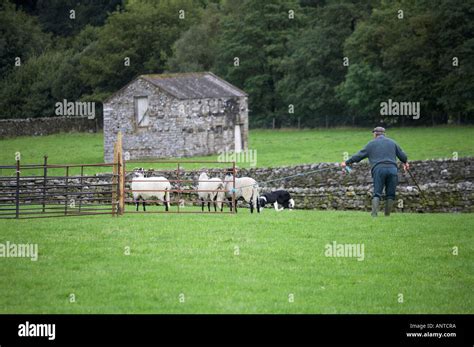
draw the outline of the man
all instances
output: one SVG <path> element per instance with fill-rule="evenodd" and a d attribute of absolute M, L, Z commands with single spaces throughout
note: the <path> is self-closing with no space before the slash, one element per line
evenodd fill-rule
<path fill-rule="evenodd" d="M 405 172 L 409 169 L 408 159 L 406 155 L 395 141 L 386 137 L 384 127 L 375 127 L 372 132 L 374 137 L 363 149 L 340 165 L 344 168 L 348 165 L 362 160 L 368 158 L 370 163 L 374 186 L 374 192 L 372 202 L 372 217 L 377 217 L 379 207 L 384 187 L 386 200 L 385 207 L 385 216 L 389 216 L 394 203 L 396 188 L 398 182 L 397 169 L 397 157 L 403 164 Z"/>

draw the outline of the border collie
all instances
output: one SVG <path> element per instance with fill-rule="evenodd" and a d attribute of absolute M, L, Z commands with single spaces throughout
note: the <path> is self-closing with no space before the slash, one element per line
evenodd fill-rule
<path fill-rule="evenodd" d="M 276 211 L 281 211 L 286 208 L 290 210 L 294 208 L 295 204 L 288 191 L 284 190 L 279 190 L 261 195 L 259 197 L 259 203 L 262 208 L 267 204 L 273 204 Z M 277 207 L 279 204 L 283 206 L 282 208 Z"/>

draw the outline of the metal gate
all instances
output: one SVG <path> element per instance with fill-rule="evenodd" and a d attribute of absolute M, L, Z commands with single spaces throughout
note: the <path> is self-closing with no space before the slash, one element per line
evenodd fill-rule
<path fill-rule="evenodd" d="M 16 160 L 16 165 L 6 165 L 0 166 L 0 218 L 43 218 L 50 217 L 107 214 L 115 215 L 118 211 L 120 196 L 118 163 L 100 164 L 66 164 L 62 165 L 48 164 L 45 156 L 43 164 L 21 164 L 20 160 Z"/>
<path fill-rule="evenodd" d="M 115 216 L 131 212 L 144 212 L 134 210 L 135 200 L 133 196 L 135 191 L 131 188 L 133 177 L 133 170 L 127 172 L 122 149 L 122 137 L 120 132 L 114 148 L 114 162 L 94 164 L 48 164 L 48 157 L 45 155 L 43 164 L 22 164 L 18 159 L 15 165 L 0 165 L 0 218 L 37 218 L 107 214 Z M 170 184 L 170 210 L 166 211 L 154 207 L 146 212 L 159 213 L 203 213 L 202 204 L 206 204 L 209 212 L 211 203 L 232 204 L 229 206 L 236 206 L 235 191 L 235 183 L 236 171 L 235 162 L 209 161 L 181 161 L 153 160 L 151 161 L 128 161 L 129 164 L 153 164 L 155 168 L 152 177 L 163 176 Z M 188 170 L 183 166 L 196 164 L 209 165 L 222 165 L 226 168 L 205 168 L 212 177 L 217 177 L 223 181 L 221 188 L 210 190 L 199 190 L 199 174 L 203 169 L 194 169 Z M 215 201 L 197 199 L 200 192 L 219 193 L 224 194 L 226 200 Z M 147 186 L 140 191 L 150 196 L 163 191 L 152 186 Z M 142 200 L 149 205 L 164 202 L 148 198 Z M 224 207 L 222 213 L 235 213 L 235 209 Z M 225 182 L 225 173 L 232 173 L 232 181 Z M 157 165 L 168 167 L 156 168 Z"/>

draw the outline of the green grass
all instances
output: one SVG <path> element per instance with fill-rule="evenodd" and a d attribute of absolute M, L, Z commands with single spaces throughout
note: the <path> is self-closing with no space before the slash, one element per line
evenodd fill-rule
<path fill-rule="evenodd" d="M 258 215 L 242 210 L 236 215 L 139 215 L 127 214 L 118 218 L 104 216 L 27 220 L 0 220 L 1 242 L 38 243 L 40 257 L 36 262 L 23 258 L 0 258 L 0 313 L 474 313 L 473 299 L 474 275 L 473 229 L 474 218 L 473 214 L 395 214 L 389 218 L 372 219 L 368 213 L 350 212 L 286 211 L 280 213 L 270 210 Z M 366 259 L 359 261 L 355 258 L 331 258 L 324 255 L 325 245 L 334 241 L 341 243 L 364 243 Z M 68 296 L 75 293 L 76 303 L 69 303 Z M 399 292 L 404 295 L 404 303 L 397 302 Z M 459 255 L 452 255 L 453 246 L 459 247 Z M 180 293 L 185 294 L 185 303 L 178 302 Z M 124 255 L 125 246 L 130 246 L 131 255 Z M 290 293 L 294 294 L 294 304 L 287 301 Z M 241 255 L 234 255 L 236 245 Z"/>
<path fill-rule="evenodd" d="M 474 277 L 473 234 L 474 218 L 472 214 L 395 214 L 389 218 L 372 219 L 367 212 L 297 211 L 277 213 L 269 209 L 258 216 L 242 209 L 238 215 L 199 215 L 127 214 L 118 218 L 103 216 L 24 220 L 0 220 L 0 243 L 38 243 L 39 261 L 20 258 L 0 258 L 0 313 L 474 313 L 473 298 Z M 308 163 L 341 161 L 343 152 L 354 153 L 370 140 L 370 129 L 332 129 L 328 130 L 251 130 L 249 148 L 257 150 L 257 167 Z M 0 164 L 14 164 L 14 152 L 21 151 L 23 163 L 41 163 L 43 154 L 49 154 L 49 163 L 98 163 L 103 161 L 102 134 L 59 134 L 42 137 L 24 137 L 0 140 Z M 474 127 L 396 128 L 387 134 L 398 141 L 412 160 L 451 157 L 454 151 L 461 157 L 474 155 Z M 324 257 L 325 244 L 332 243 L 364 243 L 366 259 Z M 69 303 L 68 296 L 75 293 L 77 303 Z M 126 246 L 131 247 L 131 255 L 123 255 Z M 404 295 L 404 303 L 397 302 L 399 292 Z M 294 303 L 287 302 L 289 293 L 294 294 Z M 451 254 L 454 246 L 459 247 L 459 255 Z M 185 303 L 179 303 L 180 293 L 185 294 Z M 216 156 L 193 159 L 217 160 Z M 234 255 L 236 245 L 241 255 Z M 163 209 L 151 205 L 150 210 Z M 87 173 L 99 172 L 91 168 Z"/>
<path fill-rule="evenodd" d="M 364 146 L 371 138 L 370 129 L 339 129 L 324 130 L 251 130 L 249 149 L 257 151 L 257 166 L 262 167 L 324 162 L 337 162 L 342 160 L 344 151 L 353 154 Z M 62 134 L 39 137 L 23 137 L 0 140 L 0 164 L 13 164 L 15 152 L 21 151 L 23 163 L 41 163 L 45 154 L 49 155 L 49 162 L 58 164 L 73 163 L 103 163 L 103 134 L 78 134 Z M 468 125 L 462 127 L 402 128 L 390 130 L 388 135 L 397 141 L 407 153 L 410 160 L 419 160 L 437 158 L 452 158 L 453 152 L 457 152 L 459 157 L 474 156 L 474 127 Z M 205 157 L 196 157 L 192 159 L 217 160 L 217 155 Z M 248 167 L 249 163 L 237 163 L 241 167 Z"/>

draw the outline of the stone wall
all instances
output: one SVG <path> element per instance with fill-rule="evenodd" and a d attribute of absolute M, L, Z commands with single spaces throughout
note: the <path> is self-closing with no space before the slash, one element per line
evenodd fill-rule
<path fill-rule="evenodd" d="M 286 189 L 293 195 L 297 209 L 344 210 L 369 211 L 372 197 L 372 181 L 368 165 L 364 163 L 354 164 L 351 174 L 345 174 L 333 163 L 322 163 L 321 164 L 290 166 L 284 167 L 243 169 L 238 172 L 238 177 L 250 176 L 256 179 L 263 192 L 279 189 Z M 424 202 L 416 186 L 411 178 L 400 172 L 395 211 L 402 212 L 474 212 L 474 186 L 473 182 L 474 174 L 474 158 L 463 158 L 456 161 L 450 160 L 411 161 L 411 169 L 423 191 L 428 201 Z M 85 186 L 82 192 L 96 192 L 88 198 L 99 198 L 111 197 L 105 192 L 111 187 L 101 187 L 100 184 L 106 184 L 111 182 L 111 177 L 108 173 L 84 179 Z M 181 173 L 180 178 L 192 180 L 196 183 L 182 184 L 182 189 L 195 189 L 200 172 L 200 169 L 192 172 Z M 41 177 L 24 183 L 29 190 L 41 193 L 43 181 Z M 264 183 L 267 181 L 315 170 L 331 168 L 329 169 L 329 170 L 279 181 Z M 59 194 L 63 189 L 64 180 L 58 179 L 50 182 L 57 184 L 58 202 L 64 201 L 65 197 Z M 69 192 L 76 193 L 81 190 L 77 186 L 80 181 L 76 178 L 71 178 Z M 190 205 L 192 201 L 197 202 L 197 194 L 184 194 L 180 196 L 186 200 L 186 204 Z M 14 185 L 15 181 L 13 177 L 11 181 L 7 180 L 0 181 L 0 191 L 3 186 Z M 171 198 L 176 204 L 177 194 L 172 194 Z M 129 173 L 126 180 L 131 180 L 133 173 Z M 175 179 L 169 173 L 165 177 Z M 211 175 L 223 178 L 224 173 L 220 175 Z M 247 206 L 242 202 L 241 207 Z M 88 202 L 101 202 L 92 200 Z M 52 188 L 51 193 L 56 192 Z"/>
<path fill-rule="evenodd" d="M 137 79 L 104 103 L 104 158 L 107 163 L 113 160 L 113 145 L 116 140 L 118 131 L 122 131 L 123 137 L 123 151 L 129 153 L 131 159 L 178 157 L 184 157 L 214 154 L 227 148 L 234 150 L 234 128 L 237 123 L 241 125 L 243 148 L 247 148 L 248 131 L 247 98 L 243 97 L 207 99 L 179 100 L 163 92 L 159 92 L 157 88 L 144 79 Z M 148 96 L 149 125 L 144 127 L 138 126 L 136 121 L 134 99 L 138 96 Z"/>
<path fill-rule="evenodd" d="M 351 174 L 343 174 L 336 164 L 327 163 L 282 167 L 270 169 L 264 168 L 245 169 L 240 171 L 238 176 L 251 176 L 259 182 L 263 182 L 308 171 L 334 167 L 334 169 L 266 184 L 261 184 L 263 192 L 279 189 L 286 189 L 293 195 L 297 208 L 312 209 L 358 210 L 366 211 L 370 210 L 372 194 L 372 180 L 368 163 L 364 162 L 353 165 Z M 415 212 L 474 212 L 474 186 L 473 182 L 474 174 L 474 163 L 473 158 L 463 158 L 458 160 L 440 160 L 414 161 L 410 162 L 412 173 L 423 191 L 428 202 L 423 201 L 413 180 L 400 169 L 399 173 L 399 184 L 397 190 L 397 210 Z"/>
<path fill-rule="evenodd" d="M 39 118 L 11 119 L 0 119 L 0 138 L 22 136 L 37 136 L 46 135 L 64 132 L 96 132 L 98 129 L 98 122 L 94 119 L 89 119 L 86 117 L 43 117 Z"/>
<path fill-rule="evenodd" d="M 269 168 L 240 169 L 236 177 L 251 176 L 258 182 L 262 193 L 278 189 L 286 189 L 291 193 L 298 209 L 347 210 L 369 211 L 371 206 L 372 192 L 372 179 L 368 163 L 364 162 L 352 165 L 352 172 L 348 174 L 342 172 L 337 163 L 325 163 Z M 458 160 L 440 160 L 414 161 L 410 162 L 412 173 L 423 191 L 427 201 L 424 201 L 412 179 L 400 169 L 395 210 L 401 212 L 474 212 L 474 186 L 473 182 L 474 174 L 474 158 L 462 158 Z M 197 182 L 200 171 L 181 173 L 181 178 Z M 320 169 L 324 171 L 283 180 L 278 179 Z M 181 185 L 183 189 L 195 189 L 196 184 Z M 185 193 L 181 196 L 188 200 L 196 200 L 196 196 L 190 197 Z M 224 173 L 210 175 L 223 178 Z M 168 179 L 174 178 L 167 174 Z M 245 205 L 242 201 L 241 206 Z"/>

